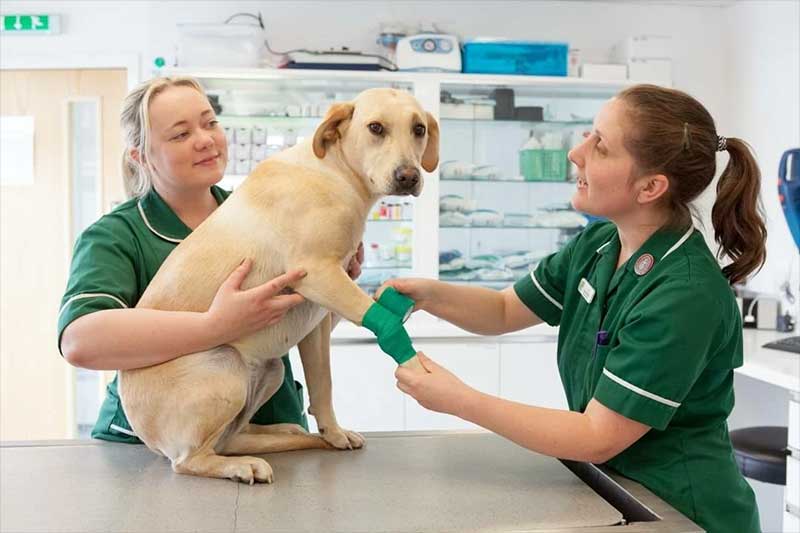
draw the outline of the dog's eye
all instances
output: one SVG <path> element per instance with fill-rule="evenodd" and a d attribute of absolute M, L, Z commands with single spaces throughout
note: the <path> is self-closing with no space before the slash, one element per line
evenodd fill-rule
<path fill-rule="evenodd" d="M 424 136 L 426 132 L 426 128 L 424 125 L 418 124 L 414 126 L 413 131 L 415 136 L 420 137 Z"/>
<path fill-rule="evenodd" d="M 373 122 L 368 125 L 369 130 L 374 134 L 378 135 L 382 135 L 384 131 L 384 130 L 383 126 L 379 123 L 377 122 Z"/>

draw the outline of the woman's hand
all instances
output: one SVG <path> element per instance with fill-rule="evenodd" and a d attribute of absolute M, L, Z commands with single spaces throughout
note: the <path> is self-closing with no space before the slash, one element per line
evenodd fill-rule
<path fill-rule="evenodd" d="M 364 250 L 363 243 L 364 242 L 360 243 L 356 253 L 351 260 L 349 264 L 347 269 L 347 273 L 350 278 L 355 281 L 360 276 L 362 271 L 361 267 L 364 261 Z"/>
<path fill-rule="evenodd" d="M 465 384 L 453 374 L 430 359 L 423 352 L 418 352 L 417 356 L 428 373 L 424 374 L 399 366 L 395 372 L 397 386 L 400 390 L 416 399 L 424 407 L 430 410 L 459 416 L 463 409 L 475 395 L 476 391 Z"/>
<path fill-rule="evenodd" d="M 435 280 L 419 278 L 398 278 L 386 281 L 375 293 L 375 299 L 377 300 L 385 289 L 387 287 L 391 286 L 400 293 L 410 298 L 415 301 L 414 312 L 425 308 L 426 302 L 430 300 L 434 286 Z"/>
<path fill-rule="evenodd" d="M 218 333 L 220 345 L 226 343 L 274 324 L 281 320 L 289 310 L 303 302 L 304 298 L 299 294 L 279 294 L 286 288 L 300 281 L 307 273 L 301 270 L 294 270 L 279 276 L 261 285 L 244 290 L 240 288 L 252 267 L 252 260 L 247 259 L 234 270 L 220 287 L 206 315 L 209 327 Z"/>

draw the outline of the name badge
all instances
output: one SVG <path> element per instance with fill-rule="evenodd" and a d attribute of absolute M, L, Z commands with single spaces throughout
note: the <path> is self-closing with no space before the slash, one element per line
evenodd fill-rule
<path fill-rule="evenodd" d="M 579 283 L 578 291 L 587 303 L 591 303 L 592 302 L 596 292 L 589 282 L 583 277 Z"/>

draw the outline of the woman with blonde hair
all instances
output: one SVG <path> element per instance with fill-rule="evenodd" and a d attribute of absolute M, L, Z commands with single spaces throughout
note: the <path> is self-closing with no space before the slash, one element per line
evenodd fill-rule
<path fill-rule="evenodd" d="M 192 78 L 157 78 L 141 84 L 126 97 L 120 118 L 126 147 L 122 161 L 126 188 L 133 197 L 85 229 L 75 244 L 70 274 L 58 317 L 58 344 L 63 357 L 72 365 L 95 370 L 122 370 L 151 366 L 188 354 L 213 348 L 280 321 L 287 311 L 304 300 L 299 294 L 279 294 L 283 288 L 299 280 L 305 273 L 293 270 L 259 286 L 242 291 L 241 285 L 253 264 L 249 259 L 236 269 L 218 291 L 209 309 L 204 312 L 177 312 L 134 308 L 167 255 L 220 205 L 230 193 L 215 185 L 222 179 L 227 161 L 227 139 L 200 84 Z M 301 385 L 294 380 L 288 356 L 284 356 L 285 380 L 273 397 L 251 419 L 252 424 L 297 424 L 307 429 Z M 135 444 L 141 442 L 132 430 L 123 411 L 115 379 L 109 385 L 92 437 Z M 350 264 L 350 275 L 355 278 L 361 272 L 359 259 Z"/>

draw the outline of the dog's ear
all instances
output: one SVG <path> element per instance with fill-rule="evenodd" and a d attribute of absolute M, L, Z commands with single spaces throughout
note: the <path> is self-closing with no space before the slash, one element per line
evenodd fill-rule
<path fill-rule="evenodd" d="M 327 145 L 337 140 L 340 136 L 338 129 L 342 122 L 351 118 L 354 111 L 354 104 L 348 102 L 333 104 L 326 115 L 325 119 L 317 128 L 313 138 L 313 151 L 316 156 L 321 159 L 325 156 Z"/>
<path fill-rule="evenodd" d="M 422 167 L 428 172 L 432 172 L 438 166 L 439 160 L 439 124 L 430 112 L 426 112 L 428 138 L 425 150 L 422 157 Z"/>

